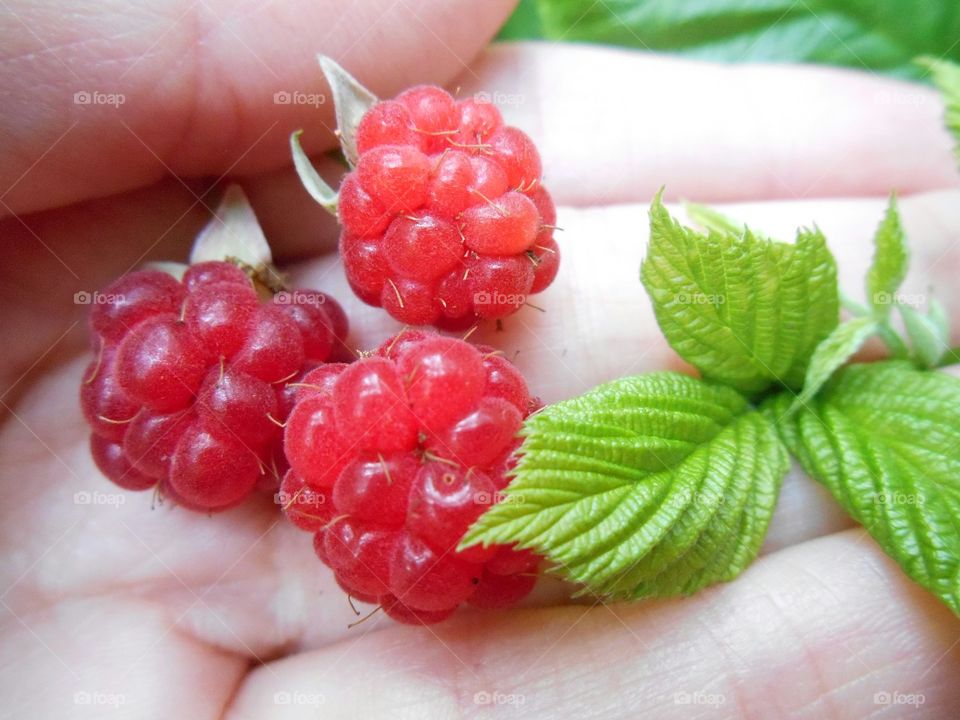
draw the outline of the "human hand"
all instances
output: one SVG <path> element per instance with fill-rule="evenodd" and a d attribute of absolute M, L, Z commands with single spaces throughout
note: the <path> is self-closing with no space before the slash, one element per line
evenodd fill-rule
<path fill-rule="evenodd" d="M 488 709 L 550 717 L 688 716 L 692 707 L 712 717 L 834 715 L 847 718 L 876 712 L 875 694 L 898 691 L 924 697 L 917 714 L 943 718 L 955 704 L 957 620 L 931 596 L 908 581 L 817 485 L 796 471 L 787 478 L 763 556 L 737 580 L 689 599 L 624 605 L 566 603 L 566 588 L 546 579 L 529 608 L 500 613 L 461 613 L 439 627 L 402 629 L 378 613 L 349 631 L 356 616 L 310 548 L 309 537 L 280 522 L 274 506 L 254 503 L 208 519 L 166 506 L 151 510 L 148 496 L 114 492 L 91 463 L 75 393 L 86 358 L 79 358 L 84 308 L 70 304 L 74 291 L 96 289 L 144 259 L 181 258 L 216 198 L 210 177 L 240 176 L 270 238 L 299 279 L 344 301 L 359 349 L 375 345 L 398 327 L 382 311 L 362 306 L 348 290 L 334 256 L 335 228 L 299 187 L 287 163 L 287 135 L 300 126 L 314 149 L 331 146 L 329 107 L 274 105 L 274 91 L 324 92 L 312 53 L 330 53 L 384 96 L 415 82 L 439 81 L 464 93 L 499 92 L 506 117 L 535 136 L 544 156 L 546 182 L 558 202 L 564 260 L 557 282 L 530 307 L 480 337 L 507 351 L 545 401 L 562 400 L 615 377 L 678 365 L 659 332 L 638 278 L 650 196 L 663 183 L 669 197 L 709 202 L 773 235 L 789 238 L 797 224 L 819 223 L 839 260 L 842 287 L 857 287 L 869 260 L 869 239 L 890 188 L 896 187 L 914 252 L 913 272 L 903 292 L 922 293 L 935 284 L 946 301 L 956 273 L 960 191 L 933 92 L 852 72 L 790 67 L 718 67 L 614 50 L 534 45 L 493 49 L 468 63 L 509 10 L 508 3 L 486 3 L 468 23 L 442 2 L 392 6 L 379 32 L 374 22 L 387 3 L 353 3 L 337 29 L 333 7 L 239 10 L 227 25 L 199 21 L 173 24 L 185 6 L 153 26 L 145 10 L 120 17 L 93 13 L 65 27 L 13 8 L 49 50 L 15 22 L 5 32 L 6 80 L 20 101 L 5 111 L 3 169 L 4 327 L 11 336 L 3 368 L 3 603 L 4 712 L 31 717 L 105 716 L 111 701 L 133 716 L 264 717 L 479 714 Z M 127 101 L 115 108 L 73 106 L 75 91 L 123 92 Z M 111 43 L 73 43 L 94 28 Z M 326 27 L 314 37 L 300 29 Z"/>

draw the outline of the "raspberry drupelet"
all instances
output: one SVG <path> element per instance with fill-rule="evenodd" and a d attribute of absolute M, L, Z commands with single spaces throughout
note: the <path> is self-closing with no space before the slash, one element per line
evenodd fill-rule
<path fill-rule="evenodd" d="M 357 167 L 346 176 L 339 190 L 340 250 L 347 277 L 356 294 L 368 304 L 385 308 L 394 318 L 411 325 L 434 325 L 448 329 L 463 329 L 483 318 L 501 318 L 516 312 L 530 294 L 541 292 L 553 281 L 559 266 L 559 250 L 553 236 L 556 213 L 551 197 L 541 183 L 541 160 L 532 140 L 519 129 L 505 125 L 496 106 L 471 98 L 456 101 L 442 88 L 420 85 L 372 106 L 361 119 L 356 133 Z"/>
<path fill-rule="evenodd" d="M 292 404 L 293 389 L 287 384 L 331 357 L 343 344 L 348 330 L 346 317 L 334 299 L 315 291 L 282 292 L 262 303 L 252 278 L 232 263 L 211 261 L 189 266 L 181 281 L 164 272 L 150 269 L 131 273 L 114 282 L 100 295 L 107 301 L 94 307 L 90 317 L 96 357 L 86 371 L 81 389 L 81 407 L 92 432 L 91 445 L 94 460 L 105 476 L 124 489 L 141 490 L 156 487 L 160 494 L 190 509 L 205 512 L 223 510 L 241 502 L 258 486 L 275 488 L 287 466 L 282 451 L 282 424 Z"/>
<path fill-rule="evenodd" d="M 334 571 L 338 585 L 353 598 L 380 605 L 387 615 L 404 623 L 434 623 L 450 616 L 461 602 L 488 609 L 509 606 L 528 594 L 534 585 L 538 556 L 506 546 L 472 547 L 460 552 L 455 549 L 469 527 L 499 496 L 508 483 L 522 420 L 539 407 L 518 370 L 501 356 L 460 340 L 412 329 L 394 337 L 371 354 L 350 365 L 328 365 L 308 373 L 300 384 L 285 430 L 285 450 L 291 467 L 283 481 L 282 493 L 288 518 L 301 529 L 313 532 L 315 553 Z"/>

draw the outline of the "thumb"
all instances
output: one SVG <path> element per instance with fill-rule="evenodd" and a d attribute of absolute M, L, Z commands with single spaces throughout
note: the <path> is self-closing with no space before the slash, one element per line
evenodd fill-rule
<path fill-rule="evenodd" d="M 489 0 L 480 4 L 461 0 L 372 0 L 269 3 L 253 9 L 222 0 L 194 3 L 175 1 L 158 8 L 147 0 L 120 5 L 84 4 L 63 15 L 63 2 L 36 4 L 16 0 L 5 5 L 14 21 L 0 25 L 0 62 L 10 70 L 0 80 L 0 95 L 9 99 L 0 122 L 0 215 L 32 211 L 118 192 L 151 183 L 168 174 L 189 175 L 243 174 L 289 163 L 288 135 L 298 127 L 308 128 L 304 143 L 311 151 L 332 145 L 333 108 L 314 55 L 319 52 L 334 57 L 377 93 L 389 93 L 418 82 L 444 83 L 462 72 L 507 17 L 516 0 Z"/>

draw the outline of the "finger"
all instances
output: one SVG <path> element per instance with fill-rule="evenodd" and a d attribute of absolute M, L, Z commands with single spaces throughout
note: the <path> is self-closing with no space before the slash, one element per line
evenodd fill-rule
<path fill-rule="evenodd" d="M 944 127 L 942 103 L 933 89 L 868 73 L 808 66 L 770 65 L 718 65 L 617 49 L 570 45 L 523 44 L 494 47 L 483 54 L 471 70 L 454 82 L 465 96 L 480 91 L 500 105 L 507 119 L 533 135 L 544 157 L 544 182 L 565 204 L 586 205 L 643 201 L 664 185 L 671 199 L 690 198 L 712 202 L 752 199 L 885 195 L 893 187 L 905 193 L 959 185 L 960 179 L 953 164 L 950 139 Z"/>
<path fill-rule="evenodd" d="M 28 616 L 36 607 L 59 606 L 76 597 L 148 598 L 165 614 L 164 632 L 175 632 L 195 643 L 260 661 L 296 647 L 319 647 L 350 636 L 349 625 L 374 608 L 353 605 L 312 550 L 312 535 L 294 528 L 278 511 L 276 495 L 257 492 L 240 507 L 210 516 L 185 511 L 148 492 L 133 493 L 116 488 L 98 472 L 89 451 L 89 430 L 74 399 L 88 360 L 79 358 L 60 372 L 49 374 L 19 403 L 2 401 L 7 417 L 0 439 L 0 448 L 8 460 L 1 472 L 5 503 L 0 506 L 0 526 L 8 531 L 0 540 L 0 549 L 7 561 L 0 566 L 0 594 L 11 618 Z M 551 578 L 525 603 L 529 605 L 557 604 L 569 596 L 569 587 Z M 148 654 L 155 636 L 148 634 L 129 645 L 131 654 Z"/>
<path fill-rule="evenodd" d="M 661 334 L 638 274 L 647 235 L 647 208 L 646 204 L 595 208 L 560 208 L 557 221 L 564 230 L 558 236 L 563 258 L 557 279 L 546 291 L 530 299 L 531 304 L 502 321 L 502 329 L 493 323 L 483 324 L 470 340 L 495 346 L 516 363 L 531 381 L 533 392 L 549 403 L 579 394 L 605 381 L 658 369 L 683 367 Z M 859 298 L 872 252 L 872 236 L 885 208 L 885 199 L 759 202 L 720 206 L 721 210 L 765 232 L 791 241 L 798 226 L 818 224 L 837 259 L 840 287 Z M 911 269 L 902 291 L 927 294 L 933 288 L 955 318 L 960 312 L 960 300 L 951 290 L 960 259 L 960 218 L 955 210 L 960 191 L 944 191 L 900 200 L 901 215 L 912 247 Z M 303 286 L 319 286 L 346 300 L 351 318 L 356 318 L 352 341 L 358 349 L 371 349 L 402 326 L 378 309 L 365 306 L 352 296 L 337 257 L 328 255 L 295 268 L 294 279 Z"/>
<path fill-rule="evenodd" d="M 4 670 L 1 682 L 5 718 L 47 718 L 94 719 L 114 716 L 148 720 L 184 716 L 199 720 L 219 719 L 236 686 L 249 668 L 249 660 L 187 637 L 171 625 L 170 618 L 154 599 L 143 597 L 92 596 L 68 599 L 52 607 L 36 605 L 27 610 L 13 611 L 5 602 L 0 610 L 0 631 L 3 635 L 0 657 Z"/>
<path fill-rule="evenodd" d="M 7 387 L 38 360 L 48 365 L 74 352 L 85 343 L 83 320 L 89 308 L 73 303 L 74 292 L 97 290 L 146 259 L 183 260 L 196 233 L 206 220 L 204 206 L 215 207 L 216 193 L 170 181 L 161 186 L 60 211 L 0 220 L 0 229 L 7 241 L 0 270 L 4 291 L 0 296 L 0 310 L 22 340 L 6 350 L 4 369 Z M 527 307 L 505 321 L 503 332 L 484 327 L 474 339 L 501 347 L 529 376 L 539 378 L 533 390 L 548 402 L 581 393 L 600 382 L 634 373 L 681 366 L 663 340 L 637 275 L 647 228 L 646 205 L 623 205 L 607 208 L 578 209 L 561 207 L 559 240 L 564 259 L 555 284 L 531 301 L 546 312 Z M 884 208 L 880 199 L 743 203 L 720 208 L 774 236 L 790 238 L 798 225 L 819 223 L 840 263 L 840 285 L 856 296 L 871 255 L 871 236 Z M 960 257 L 960 220 L 955 211 L 958 193 L 946 190 L 901 199 L 901 210 L 914 255 L 904 292 L 927 294 L 932 285 L 954 318 L 960 314 L 960 299 L 950 292 Z M 334 247 L 336 231 L 306 196 L 290 192 L 284 205 L 258 204 L 256 210 L 278 258 L 297 256 Z M 338 260 L 333 255 L 298 266 L 293 275 L 298 285 L 326 290 L 345 305 L 354 329 L 352 346 L 363 350 L 374 346 L 400 327 L 381 310 L 362 304 L 348 287 Z M 273 199 L 270 188 L 282 184 L 275 178 L 252 189 L 251 197 Z"/>
<path fill-rule="evenodd" d="M 518 365 L 530 382 L 531 391 L 548 403 L 566 399 L 617 378 L 669 368 L 690 370 L 680 362 L 661 334 L 638 273 L 646 234 L 646 206 L 623 205 L 611 208 L 560 209 L 559 224 L 565 228 L 560 239 L 564 257 L 557 280 L 548 290 L 530 301 L 545 311 L 526 306 L 503 322 L 503 330 L 485 324 L 470 339 L 495 346 Z M 886 205 L 882 199 L 854 199 L 850 200 L 747 203 L 725 206 L 722 211 L 776 237 L 791 238 L 799 225 L 819 225 L 838 261 L 839 286 L 858 299 L 872 253 L 872 236 Z M 960 218 L 955 211 L 960 192 L 943 191 L 901 199 L 901 214 L 912 249 L 911 270 L 903 286 L 902 293 L 928 296 L 932 292 L 945 303 L 952 318 L 960 317 L 960 299 L 951 291 L 960 260 Z M 853 523 L 821 486 L 794 467 L 788 475 L 763 549 L 764 553 L 850 527 Z M 294 275 L 301 285 L 322 287 L 346 300 L 355 329 L 351 342 L 359 349 L 370 349 L 403 327 L 376 308 L 367 307 L 352 297 L 336 255 L 305 264 Z"/>
<path fill-rule="evenodd" d="M 960 700 L 960 689 L 953 681 L 960 659 L 954 646 L 960 624 L 938 600 L 913 584 L 858 530 L 811 542 L 762 559 L 734 582 L 679 601 L 512 612 L 477 621 L 466 615 L 438 628 L 376 631 L 316 652 L 289 657 L 252 671 L 240 688 L 227 717 L 233 720 L 258 717 L 307 718 L 317 709 L 304 702 L 284 704 L 286 697 L 321 698 L 327 717 L 392 716 L 400 712 L 419 717 L 481 714 L 487 704 L 528 717 L 575 718 L 592 715 L 626 719 L 648 714 L 662 719 L 689 717 L 692 704 L 718 718 L 757 717 L 864 717 L 880 711 L 887 692 L 913 717 L 946 717 Z"/>
<path fill-rule="evenodd" d="M 22 375 L 29 370 L 33 377 L 75 353 L 88 342 L 85 321 L 91 307 L 76 301 L 76 292 L 92 293 L 105 287 L 115 278 L 153 259 L 185 260 L 192 240 L 207 221 L 208 213 L 203 203 L 211 198 L 202 187 L 187 187 L 173 179 L 157 187 L 107 199 L 78 204 L 63 211 L 49 211 L 22 217 L 0 218 L 0 232 L 5 240 L 0 268 L 3 289 L 0 293 L 0 313 L 9 332 L 20 341 L 9 345 L 0 364 L 4 400 L 10 402 L 7 393 L 24 389 L 30 378 Z"/>
<path fill-rule="evenodd" d="M 824 487 L 807 475 L 796 461 L 791 461 L 791 466 L 782 483 L 773 515 L 770 520 L 769 528 L 760 551 L 762 556 L 817 538 L 833 534 L 854 527 L 855 523 Z"/>
<path fill-rule="evenodd" d="M 0 157 L 0 213 L 30 211 L 147 185 L 171 173 L 188 175 L 246 173 L 289 163 L 288 137 L 295 128 L 308 128 L 303 142 L 313 150 L 332 146 L 332 107 L 314 55 L 319 52 L 335 57 L 377 93 L 391 94 L 416 82 L 444 82 L 460 72 L 506 18 L 516 0 L 474 2 L 365 0 L 351 3 L 295 1 L 249 8 L 229 2 L 171 2 L 159 8 L 144 1 L 110 12 L 95 4 L 72 9 L 67 20 L 62 3 L 7 2 L 9 21 L 0 26 L 0 59 L 6 71 L 0 84 L 0 93 L 9 98 L 0 127 L 5 139 Z"/>

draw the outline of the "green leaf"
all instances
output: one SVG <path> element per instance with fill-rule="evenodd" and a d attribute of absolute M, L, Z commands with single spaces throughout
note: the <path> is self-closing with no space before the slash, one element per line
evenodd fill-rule
<path fill-rule="evenodd" d="M 777 398 L 769 408 L 788 447 L 798 458 L 807 472 L 821 482 L 910 577 L 936 594 L 960 615 L 960 410 L 960 380 L 942 373 L 917 370 L 903 361 L 850 365 L 842 370 L 815 399 L 793 416 L 785 411 L 789 398 Z"/>
<path fill-rule="evenodd" d="M 496 40 L 519 40 L 542 39 L 543 35 L 537 0 L 521 0 L 505 25 L 500 28 Z"/>
<path fill-rule="evenodd" d="M 492 507 L 471 527 L 461 545 L 514 543 L 534 549 L 555 563 L 555 572 L 599 595 L 622 598 L 689 594 L 709 584 L 732 579 L 754 559 L 765 534 L 788 463 L 786 452 L 769 420 L 732 389 L 676 373 L 663 372 L 613 381 L 571 400 L 552 405 L 526 420 L 519 464 L 503 501 Z"/>
<path fill-rule="evenodd" d="M 710 231 L 706 236 L 684 227 L 670 216 L 657 195 L 650 209 L 651 239 L 641 274 L 662 331 L 673 348 L 708 377 L 748 393 L 755 393 L 777 382 L 798 390 L 802 384 L 808 361 L 815 348 L 837 325 L 839 310 L 835 263 L 819 230 L 800 230 L 794 245 L 758 238 L 746 228 L 739 236 Z"/>
<path fill-rule="evenodd" d="M 922 57 L 917 61 L 919 65 L 930 71 L 934 82 L 943 95 L 945 106 L 945 123 L 948 129 L 952 134 L 956 142 L 955 152 L 958 162 L 960 162 L 960 64 L 946 60 L 930 57 Z M 952 57 L 957 58 L 956 52 Z"/>
<path fill-rule="evenodd" d="M 951 348 L 946 352 L 941 360 L 940 367 L 942 367 L 955 364 L 960 363 L 960 346 L 956 346 Z"/>
<path fill-rule="evenodd" d="M 291 134 L 290 143 L 294 166 L 300 180 L 306 190 L 314 200 L 332 214 L 337 215 L 338 193 L 327 184 L 316 170 L 301 145 L 299 140 L 302 130 L 298 130 Z"/>
<path fill-rule="evenodd" d="M 863 344 L 869 337 L 878 331 L 878 323 L 870 317 L 858 317 L 837 326 L 831 334 L 818 345 L 811 358 L 802 391 L 793 401 L 790 412 L 794 412 L 801 406 L 809 402 L 839 367 L 845 363 Z"/>
<path fill-rule="evenodd" d="M 905 238 L 900 222 L 895 195 L 891 194 L 885 215 L 874 236 L 874 256 L 866 277 L 866 287 L 867 297 L 873 309 L 874 316 L 882 320 L 887 318 L 896 299 L 895 295 L 906 275 L 908 267 L 908 254 Z"/>
<path fill-rule="evenodd" d="M 928 316 L 939 334 L 944 340 L 945 344 L 949 342 L 950 334 L 950 322 L 945 308 L 934 296 L 929 299 Z"/>
<path fill-rule="evenodd" d="M 928 369 L 936 367 L 945 353 L 948 349 L 949 337 L 947 329 L 935 316 L 925 315 L 914 308 L 901 304 L 897 306 L 901 314 L 913 352 L 913 359 L 922 368 Z"/>
<path fill-rule="evenodd" d="M 651 51 L 670 51 L 690 57 L 718 61 L 743 62 L 815 62 L 885 72 L 901 77 L 919 77 L 922 71 L 911 60 L 924 53 L 960 60 L 960 4 L 943 1 L 905 2 L 898 0 L 689 0 L 679 2 L 660 0 L 540 0 L 539 6 L 545 39 L 615 44 Z"/>
<path fill-rule="evenodd" d="M 691 221 L 706 230 L 737 235 L 743 233 L 745 228 L 743 224 L 739 224 L 732 218 L 707 205 L 696 203 L 688 202 L 683 204 L 687 215 Z"/>

